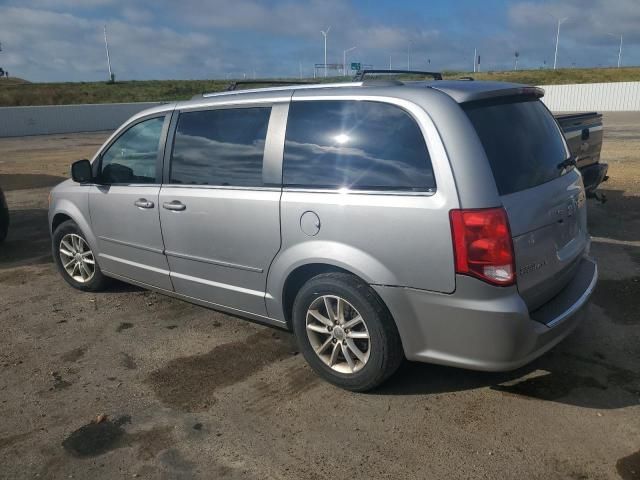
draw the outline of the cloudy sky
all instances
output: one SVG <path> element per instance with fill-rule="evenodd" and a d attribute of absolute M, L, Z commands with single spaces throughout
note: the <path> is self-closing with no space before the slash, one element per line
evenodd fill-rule
<path fill-rule="evenodd" d="M 102 25 L 107 24 L 113 70 L 119 79 L 182 79 L 239 77 L 298 76 L 301 65 L 304 76 L 313 75 L 313 64 L 323 62 L 323 42 L 320 30 L 331 26 L 328 38 L 328 63 L 341 63 L 344 49 L 357 46 L 347 59 L 388 69 L 390 56 L 394 68 L 406 68 L 408 47 L 412 68 L 472 70 L 474 46 L 479 49 L 482 70 L 513 68 L 514 51 L 520 51 L 520 65 L 530 69 L 553 63 L 556 27 L 554 17 L 569 17 L 562 27 L 559 54 L 559 66 L 613 66 L 617 61 L 619 35 L 624 34 L 623 65 L 640 65 L 640 0 L 547 0 L 543 1 L 473 0 L 376 0 L 136 0 L 0 0 L 0 65 L 14 75 L 34 81 L 88 81 L 105 79 L 107 75 Z"/>

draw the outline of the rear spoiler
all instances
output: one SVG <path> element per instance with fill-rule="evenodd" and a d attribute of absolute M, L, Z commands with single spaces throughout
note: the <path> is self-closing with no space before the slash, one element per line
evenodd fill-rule
<path fill-rule="evenodd" d="M 450 81 L 441 81 L 429 82 L 426 86 L 431 89 L 438 90 L 448 95 L 460 104 L 472 102 L 503 99 L 509 97 L 536 99 L 543 97 L 545 91 L 539 87 L 510 83 L 461 80 L 452 80 Z"/>
<path fill-rule="evenodd" d="M 516 87 L 504 88 L 493 90 L 474 92 L 470 94 L 468 99 L 463 100 L 461 103 L 489 100 L 502 98 L 505 97 L 519 97 L 521 96 L 537 98 L 542 98 L 545 93 L 544 89 L 532 86 L 525 86 L 523 87 Z"/>

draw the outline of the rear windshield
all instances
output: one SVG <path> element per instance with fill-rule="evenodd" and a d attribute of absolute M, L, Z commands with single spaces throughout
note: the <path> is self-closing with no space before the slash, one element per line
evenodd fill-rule
<path fill-rule="evenodd" d="M 499 193 L 505 195 L 540 185 L 559 177 L 567 170 L 557 166 L 568 158 L 564 141 L 552 115 L 539 100 L 512 100 L 470 103 L 462 106 L 477 132 L 490 163 Z"/>

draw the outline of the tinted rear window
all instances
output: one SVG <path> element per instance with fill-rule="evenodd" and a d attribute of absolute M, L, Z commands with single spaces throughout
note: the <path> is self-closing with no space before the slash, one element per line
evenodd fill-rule
<path fill-rule="evenodd" d="M 564 142 L 553 117 L 543 104 L 539 100 L 523 101 L 512 101 L 469 104 L 463 107 L 475 128 L 487 155 L 500 194 L 505 195 L 543 184 L 560 176 L 565 171 L 557 166 L 568 157 Z"/>
<path fill-rule="evenodd" d="M 271 108 L 267 107 L 223 109 L 189 112 L 180 114 L 175 136 L 171 165 L 170 182 L 177 184 L 254 187 L 263 185 L 262 168 L 265 143 Z"/>
<path fill-rule="evenodd" d="M 290 186 L 321 188 L 344 188 L 366 190 L 392 190 L 425 191 L 435 188 L 434 177 L 429 156 L 423 135 L 413 118 L 404 110 L 396 106 L 379 102 L 361 101 L 301 101 L 291 103 L 288 117 L 284 155 L 283 184 Z"/>

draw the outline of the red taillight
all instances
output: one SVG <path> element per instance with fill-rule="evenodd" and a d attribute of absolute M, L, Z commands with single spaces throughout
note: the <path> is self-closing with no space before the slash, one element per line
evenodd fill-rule
<path fill-rule="evenodd" d="M 454 250 L 456 273 L 474 276 L 490 283 L 503 286 L 515 284 L 515 272 L 513 246 L 506 211 L 502 208 L 471 210 L 450 210 L 450 218 Z"/>

